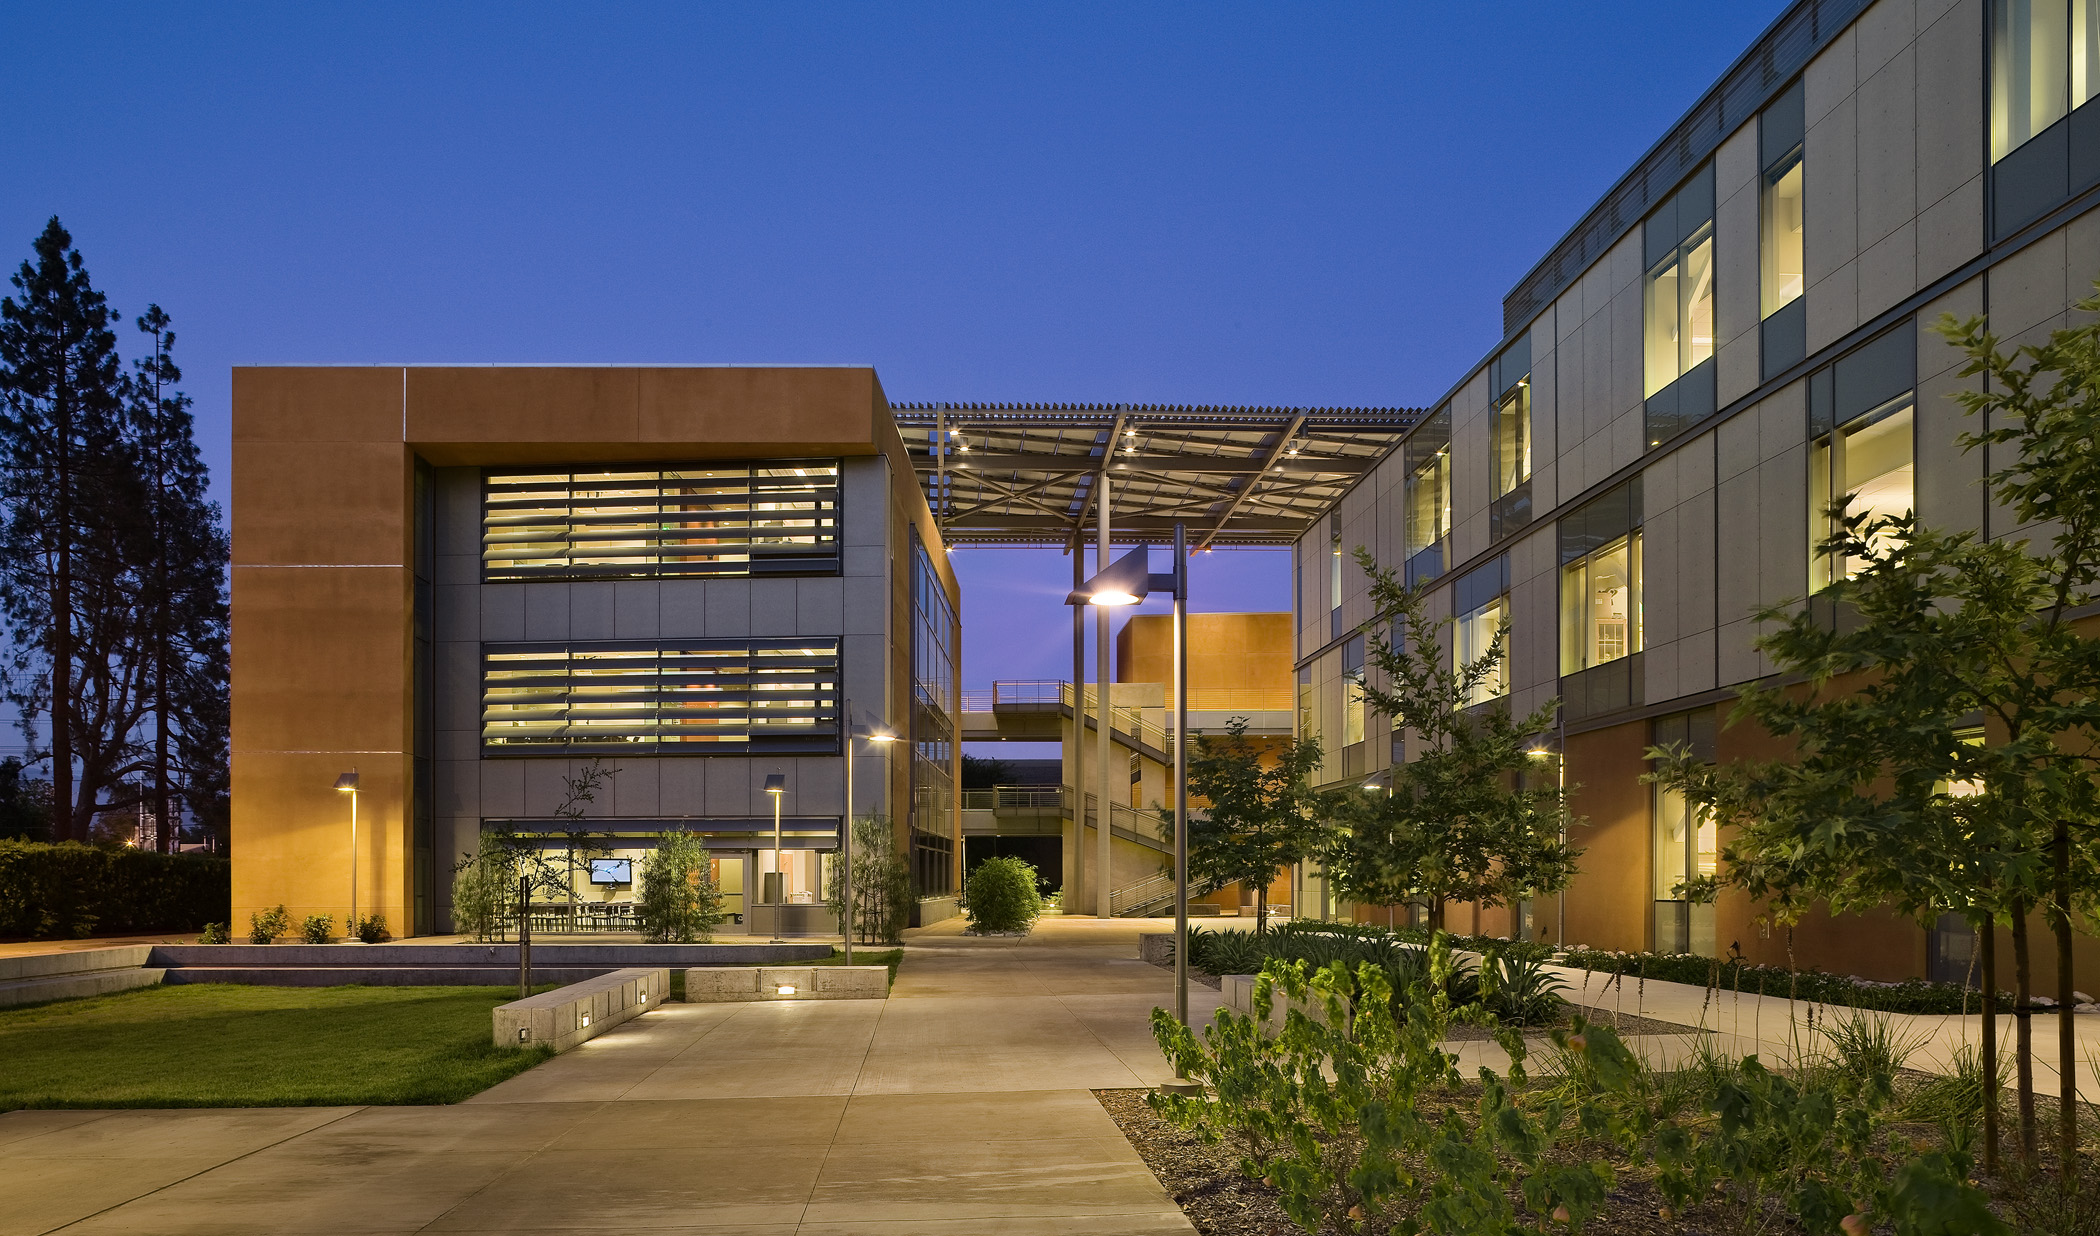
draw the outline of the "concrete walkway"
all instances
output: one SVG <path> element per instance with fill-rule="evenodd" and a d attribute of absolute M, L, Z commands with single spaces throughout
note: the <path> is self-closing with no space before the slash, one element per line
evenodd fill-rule
<path fill-rule="evenodd" d="M 1135 960 L 1138 923 L 1048 918 L 1028 940 L 962 938 L 959 921 L 911 934 L 908 956 L 889 1001 L 668 1006 L 454 1107 L 7 1113 L 0 1121 L 0 1233 L 180 1233 L 639 1232 L 898 1234 L 1186 1233 L 1193 1230 L 1088 1091 L 1152 1085 L 1169 1075 L 1146 1028 L 1151 1008 L 1172 1002 L 1170 974 Z M 1209 1018 L 1218 993 L 1192 988 L 1191 1018 Z"/>

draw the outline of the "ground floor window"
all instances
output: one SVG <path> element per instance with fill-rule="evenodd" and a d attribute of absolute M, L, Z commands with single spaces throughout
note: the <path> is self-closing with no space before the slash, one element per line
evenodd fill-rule
<path fill-rule="evenodd" d="M 953 872 L 954 845 L 950 837 L 916 829 L 912 830 L 911 861 L 914 889 L 919 897 L 951 895 L 955 890 Z"/>
<path fill-rule="evenodd" d="M 1684 885 L 1692 879 L 1712 876 L 1718 872 L 1718 829 L 1709 811 L 1693 806 L 1675 789 L 1656 784 L 1653 795 L 1653 893 L 1655 908 L 1655 949 L 1660 952 L 1716 955 L 1714 905 L 1690 902 L 1685 896 Z"/>

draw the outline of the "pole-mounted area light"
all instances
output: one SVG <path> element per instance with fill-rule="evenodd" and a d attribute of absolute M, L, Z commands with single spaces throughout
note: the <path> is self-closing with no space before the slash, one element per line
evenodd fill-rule
<path fill-rule="evenodd" d="M 854 763 L 856 738 L 875 744 L 888 744 L 897 741 L 897 735 L 886 730 L 871 730 L 864 734 L 856 734 L 852 719 L 851 699 L 843 701 L 843 710 L 846 721 L 844 738 L 845 760 L 845 817 L 841 840 L 843 871 L 840 882 L 842 894 L 841 921 L 844 961 L 850 967 L 853 963 L 853 936 L 854 908 L 852 835 L 854 827 Z"/>
<path fill-rule="evenodd" d="M 771 943 L 785 943 L 781 936 L 786 904 L 785 874 L 782 850 L 781 807 L 786 787 L 786 775 L 777 773 L 767 775 L 763 791 L 772 797 L 774 821 L 774 841 L 775 875 L 779 889 L 774 907 L 775 932 Z"/>
<path fill-rule="evenodd" d="M 1174 824 L 1176 1017 L 1185 1027 L 1188 1023 L 1187 806 L 1187 654 L 1188 551 L 1185 525 L 1176 523 L 1172 571 L 1158 574 L 1149 572 L 1148 547 L 1142 544 L 1083 582 L 1067 596 L 1068 605 L 1124 606 L 1139 603 L 1155 590 L 1172 596 L 1174 749 L 1172 774 L 1175 798 Z M 1178 1077 L 1159 1088 L 1172 1093 L 1201 1093 L 1200 1084 Z M 1109 716 L 1107 683 L 1102 688 L 1104 730 Z M 1103 816 L 1111 809 L 1104 801 Z"/>
<path fill-rule="evenodd" d="M 349 793 L 351 805 L 350 820 L 350 917 L 346 925 L 346 935 L 355 936 L 357 929 L 357 861 L 358 847 L 357 808 L 358 774 L 354 769 L 339 776 L 332 787 L 337 791 Z"/>

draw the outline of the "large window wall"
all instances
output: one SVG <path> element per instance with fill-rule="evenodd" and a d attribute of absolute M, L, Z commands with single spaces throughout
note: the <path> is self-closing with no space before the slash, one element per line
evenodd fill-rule
<path fill-rule="evenodd" d="M 836 573 L 839 568 L 839 463 L 835 460 L 795 460 L 752 463 L 705 463 L 570 469 L 492 469 L 484 475 L 482 558 L 484 580 L 656 578 L 690 576 Z"/>
<path fill-rule="evenodd" d="M 838 639 L 793 637 L 783 640 L 718 640 L 495 643 L 482 646 L 483 752 L 494 755 L 614 752 L 645 754 L 837 753 L 839 738 L 840 647 Z"/>

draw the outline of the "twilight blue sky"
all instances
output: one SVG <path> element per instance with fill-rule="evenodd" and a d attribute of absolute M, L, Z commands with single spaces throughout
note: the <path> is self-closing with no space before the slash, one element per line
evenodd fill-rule
<path fill-rule="evenodd" d="M 1500 336 L 1500 297 L 1784 8 L 1780 0 L 1453 4 L 463 4 L 131 5 L 0 2 L 0 261 L 12 270 L 51 213 L 69 225 L 97 281 L 128 316 L 155 299 L 172 314 L 208 457 L 223 484 L 230 365 L 322 362 L 873 363 L 892 399 L 1416 406 L 1437 397 Z M 963 549 L 966 683 L 1069 673 L 1068 566 L 1055 551 Z M 1196 609 L 1286 608 L 1287 554 L 1206 555 L 1196 576 Z"/>

